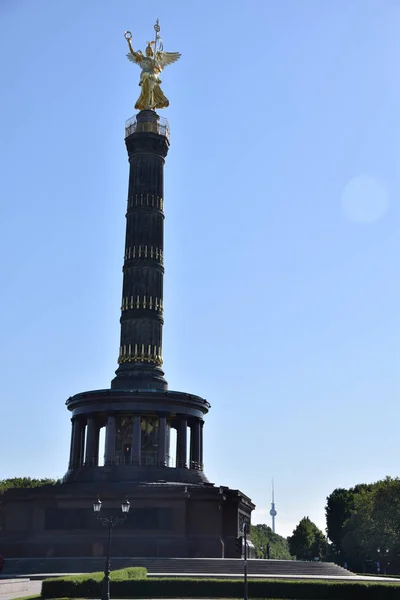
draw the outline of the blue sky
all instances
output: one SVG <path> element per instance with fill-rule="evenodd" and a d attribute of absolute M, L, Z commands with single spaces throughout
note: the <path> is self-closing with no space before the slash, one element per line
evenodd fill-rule
<path fill-rule="evenodd" d="M 170 388 L 203 395 L 213 405 L 205 425 L 205 470 L 211 481 L 243 490 L 257 505 L 253 522 L 269 522 L 270 482 L 275 477 L 278 532 L 287 536 L 305 514 L 323 528 L 325 498 L 336 488 L 398 474 L 398 429 L 400 334 L 399 289 L 400 7 L 396 0 L 273 0 L 134 3 L 130 1 L 82 0 L 2 0 L 0 7 L 0 123 L 2 292 L 0 296 L 0 359 L 1 381 L 0 476 L 63 476 L 69 455 L 70 419 L 63 402 L 79 391 L 108 387 L 117 364 L 128 165 L 124 143 L 124 121 L 134 113 L 139 70 L 126 59 L 125 29 L 132 30 L 134 47 L 143 49 L 158 16 L 165 50 L 182 52 L 181 60 L 163 72 L 163 88 L 172 105 L 161 114 L 171 123 L 171 144 L 165 179 L 166 243 L 164 365 Z"/>

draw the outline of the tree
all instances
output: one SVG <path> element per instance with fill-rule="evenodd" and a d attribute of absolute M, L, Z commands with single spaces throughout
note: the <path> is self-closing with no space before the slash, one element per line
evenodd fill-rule
<path fill-rule="evenodd" d="M 328 535 L 334 544 L 342 562 L 346 561 L 352 570 L 360 571 L 366 568 L 375 571 L 379 560 L 381 570 L 393 573 L 400 571 L 400 479 L 387 478 L 372 484 L 361 484 L 347 490 L 337 489 L 328 497 L 326 509 Z"/>
<path fill-rule="evenodd" d="M 288 538 L 289 547 L 291 555 L 295 555 L 298 560 L 312 560 L 317 557 L 322 560 L 326 557 L 328 550 L 328 543 L 326 538 L 322 531 L 307 517 L 304 517 L 299 523 L 293 532 L 292 536 Z"/>
<path fill-rule="evenodd" d="M 27 477 L 23 478 L 12 478 L 8 479 L 0 480 L 0 494 L 1 494 L 10 489 L 17 488 L 32 488 L 39 487 L 47 485 L 57 485 L 61 481 L 48 478 L 40 479 L 34 479 Z"/>
<path fill-rule="evenodd" d="M 270 545 L 270 559 L 291 560 L 287 539 L 273 532 L 271 528 L 264 524 L 259 524 L 251 527 L 250 538 L 255 547 L 256 557 L 265 559 L 268 558 L 267 553 L 267 545 Z"/>
<path fill-rule="evenodd" d="M 327 532 L 327 536 L 332 543 L 338 557 L 342 552 L 342 540 L 345 533 L 345 524 L 354 512 L 354 505 L 356 496 L 364 491 L 371 489 L 371 485 L 364 484 L 360 484 L 349 490 L 337 487 L 327 499 L 327 504 L 325 508 L 326 514 Z"/>
<path fill-rule="evenodd" d="M 316 528 L 315 532 L 314 541 L 312 545 L 311 553 L 313 559 L 317 558 L 322 561 L 322 560 L 326 560 L 330 550 L 327 538 L 322 531 Z"/>
<path fill-rule="evenodd" d="M 330 540 L 333 544 L 335 549 L 339 554 L 342 549 L 342 542 L 344 525 L 345 523 L 352 513 L 354 508 L 354 495 L 348 490 L 342 488 L 338 488 L 333 491 L 331 495 L 327 497 L 327 504 L 325 508 L 326 513 L 327 535 Z"/>

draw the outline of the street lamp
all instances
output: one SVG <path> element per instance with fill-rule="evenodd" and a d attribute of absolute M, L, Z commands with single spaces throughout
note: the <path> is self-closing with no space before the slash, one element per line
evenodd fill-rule
<path fill-rule="evenodd" d="M 384 574 L 386 574 L 387 563 L 387 559 L 389 552 L 389 548 L 385 548 L 381 549 L 380 547 L 377 548 L 378 558 L 378 568 L 377 570 L 379 574 L 380 572 L 381 568 L 381 560 L 384 561 L 383 568 L 384 566 Z"/>
<path fill-rule="evenodd" d="M 102 504 L 101 500 L 98 497 L 97 501 L 93 502 L 93 510 L 97 519 L 101 522 L 102 525 L 108 528 L 108 536 L 107 555 L 106 559 L 102 589 L 102 600 L 110 600 L 110 561 L 111 537 L 112 529 L 126 520 L 130 507 L 128 499 L 121 503 L 121 510 L 124 516 L 120 517 L 115 515 L 105 516 L 100 515 Z"/>
<path fill-rule="evenodd" d="M 242 530 L 243 534 L 244 550 L 244 556 L 243 554 L 244 560 L 244 600 L 248 600 L 248 587 L 247 566 L 247 539 L 248 527 L 246 521 L 243 521 L 243 526 Z"/>

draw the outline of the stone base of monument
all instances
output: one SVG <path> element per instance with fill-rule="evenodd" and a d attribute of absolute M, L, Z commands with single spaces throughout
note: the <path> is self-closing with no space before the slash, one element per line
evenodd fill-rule
<path fill-rule="evenodd" d="M 95 517 L 92 504 L 99 497 L 102 502 L 102 515 L 121 515 L 121 502 L 128 499 L 131 507 L 126 521 L 113 530 L 111 556 L 125 557 L 238 557 L 236 539 L 244 521 L 249 521 L 254 504 L 241 492 L 209 483 L 193 484 L 174 482 L 161 482 L 98 481 L 81 483 L 76 482 L 31 489 L 15 489 L 7 491 L 2 497 L 0 543 L 4 556 L 8 559 L 19 558 L 105 557 L 108 533 Z M 175 470 L 165 468 L 166 473 Z"/>

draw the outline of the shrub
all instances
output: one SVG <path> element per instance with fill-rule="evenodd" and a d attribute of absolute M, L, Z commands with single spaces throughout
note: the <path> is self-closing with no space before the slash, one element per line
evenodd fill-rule
<path fill-rule="evenodd" d="M 42 598 L 84 597 L 87 598 L 101 597 L 101 587 L 104 575 L 103 571 L 94 573 L 68 576 L 54 578 L 50 578 L 43 581 L 42 588 Z M 132 583 L 132 580 L 138 580 L 146 578 L 147 574 L 146 568 L 142 567 L 131 567 L 110 572 L 111 590 L 115 584 L 121 582 Z"/>
<path fill-rule="evenodd" d="M 400 597 L 400 585 L 393 583 L 316 580 L 295 580 L 249 579 L 249 597 L 254 598 L 272 598 L 306 600 L 396 600 Z M 222 579 L 156 578 L 145 578 L 141 576 L 131 579 L 126 578 L 122 579 L 113 575 L 110 586 L 111 596 L 117 598 L 243 598 L 243 580 L 237 579 Z M 101 598 L 101 580 L 91 574 L 77 577 L 73 576 L 43 581 L 42 598 L 58 598 L 62 597 L 75 598 Z"/>

